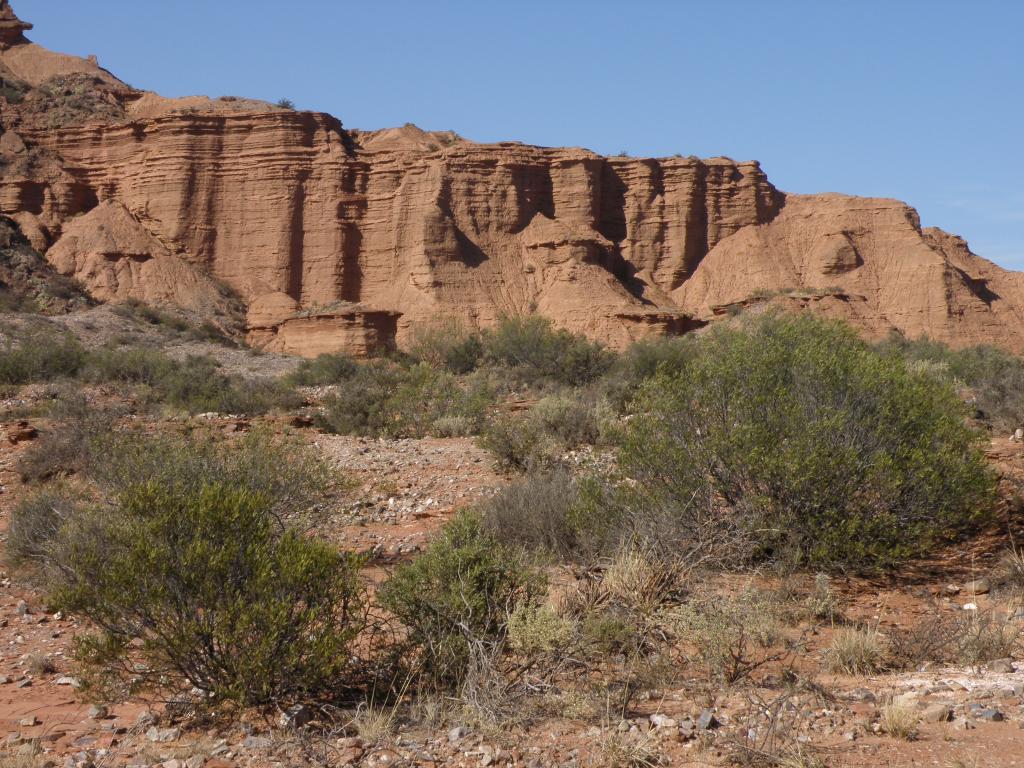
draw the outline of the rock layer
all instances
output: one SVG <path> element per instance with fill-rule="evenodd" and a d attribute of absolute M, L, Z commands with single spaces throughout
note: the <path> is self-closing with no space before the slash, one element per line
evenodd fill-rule
<path fill-rule="evenodd" d="M 405 339 L 422 325 L 453 317 L 472 327 L 491 325 L 501 314 L 542 313 L 562 326 L 619 347 L 647 334 L 683 332 L 712 321 L 728 307 L 773 295 L 792 305 L 848 319 L 873 336 L 896 330 L 962 344 L 987 341 L 1024 349 L 1021 279 L 973 255 L 964 242 L 937 230 L 922 230 L 913 209 L 896 201 L 848 197 L 784 195 L 771 185 L 757 163 L 725 159 L 603 157 L 583 149 L 551 149 L 511 143 L 483 145 L 409 126 L 378 132 L 346 131 L 335 117 L 236 99 L 169 99 L 134 91 L 91 61 L 51 53 L 23 39 L 24 25 L 0 2 L 0 64 L 25 106 L 6 105 L 0 142 L 0 206 L 61 272 L 78 277 L 102 300 L 137 298 L 194 307 L 216 306 L 219 281 L 237 292 L 247 304 L 251 340 L 279 351 L 313 354 L 338 348 L 364 354 Z"/>

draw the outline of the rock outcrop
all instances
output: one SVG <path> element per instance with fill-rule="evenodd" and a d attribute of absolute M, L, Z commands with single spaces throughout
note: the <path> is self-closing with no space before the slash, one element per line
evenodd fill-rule
<path fill-rule="evenodd" d="M 412 126 L 376 132 L 346 131 L 335 117 L 237 99 L 167 99 L 133 90 L 90 61 L 50 53 L 24 39 L 24 26 L 3 1 L 0 5 L 0 74 L 7 86 L 0 143 L 0 212 L 12 216 L 61 273 L 77 277 L 101 300 L 141 299 L 198 308 L 217 306 L 218 282 L 236 291 L 247 304 L 250 340 L 275 350 L 308 355 L 339 349 L 365 354 L 403 340 L 422 325 L 453 317 L 470 326 L 487 326 L 503 314 L 539 312 L 561 325 L 618 347 L 648 334 L 684 332 L 713 321 L 728 307 L 766 300 L 846 318 L 874 336 L 897 330 L 962 344 L 986 341 L 1024 350 L 1024 297 L 1019 277 L 976 257 L 962 241 L 935 230 L 922 230 L 913 209 L 895 201 L 848 197 L 786 195 L 775 189 L 757 164 L 726 159 L 603 157 L 585 150 L 467 142 L 452 132 L 429 133 Z"/>

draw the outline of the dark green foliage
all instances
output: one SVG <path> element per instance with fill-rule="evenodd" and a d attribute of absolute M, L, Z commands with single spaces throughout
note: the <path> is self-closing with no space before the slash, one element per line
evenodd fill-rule
<path fill-rule="evenodd" d="M 182 494 L 194 493 L 204 486 L 222 482 L 232 487 L 247 489 L 263 499 L 270 514 L 283 523 L 313 522 L 309 519 L 330 494 L 344 488 L 345 478 L 331 468 L 312 447 L 300 441 L 273 436 L 268 430 L 257 429 L 233 439 L 216 440 L 200 436 L 154 435 L 132 432 L 109 433 L 93 441 L 92 450 L 103 459 L 89 468 L 89 475 L 108 494 L 117 495 L 141 482 L 152 482 L 161 486 L 178 489 Z"/>
<path fill-rule="evenodd" d="M 16 341 L 8 340 L 0 350 L 0 384 L 18 385 L 39 382 L 48 382 L 59 378 L 76 376 L 85 361 L 86 354 L 79 342 L 70 333 L 63 333 L 52 328 L 46 327 L 22 334 Z"/>
<path fill-rule="evenodd" d="M 356 372 L 326 404 L 326 411 L 320 418 L 320 427 L 341 434 L 354 434 L 393 437 L 421 437 L 439 432 L 439 423 L 461 418 L 467 422 L 467 431 L 474 432 L 480 428 L 492 399 L 489 392 L 484 388 L 465 386 L 448 373 L 419 362 L 406 370 L 389 361 L 372 361 L 359 367 Z"/>
<path fill-rule="evenodd" d="M 925 338 L 913 341 L 895 334 L 878 347 L 881 352 L 898 356 L 924 367 L 923 371 L 953 385 L 968 387 L 977 416 L 1000 429 L 1012 431 L 1024 425 L 1024 358 L 996 347 L 983 345 L 954 350 L 942 343 Z"/>
<path fill-rule="evenodd" d="M 57 604 L 88 619 L 100 632 L 79 642 L 79 657 L 93 673 L 89 680 L 102 696 L 117 691 L 128 694 L 147 688 L 162 690 L 196 687 L 217 702 L 228 700 L 244 705 L 265 705 L 298 696 L 319 695 L 345 684 L 351 645 L 362 627 L 362 592 L 358 580 L 358 562 L 329 546 L 276 526 L 266 496 L 220 482 L 187 488 L 166 486 L 152 481 L 127 488 L 119 495 L 116 509 L 78 517 L 63 530 L 59 557 L 62 582 L 54 597 Z"/>
<path fill-rule="evenodd" d="M 137 346 L 119 348 L 109 347 L 99 348 L 89 353 L 82 375 L 85 380 L 95 382 L 106 382 L 126 384 L 142 384 L 152 387 L 156 387 L 173 374 L 178 364 L 162 352 L 153 348 Z"/>
<path fill-rule="evenodd" d="M 547 586 L 542 571 L 518 550 L 504 545 L 484 531 L 479 515 L 464 513 L 446 526 L 427 550 L 410 563 L 400 566 L 380 591 L 381 602 L 408 629 L 408 640 L 418 650 L 424 671 L 439 686 L 457 685 L 463 678 L 475 653 L 493 651 L 506 637 L 508 617 L 516 607 L 537 605 Z"/>
<path fill-rule="evenodd" d="M 312 360 L 303 360 L 295 371 L 287 377 L 288 381 L 297 386 L 315 386 L 339 384 L 347 381 L 356 375 L 359 370 L 359 366 L 349 355 L 340 354 L 323 354 Z"/>
<path fill-rule="evenodd" d="M 483 357 L 483 343 L 480 333 L 468 331 L 464 326 L 455 322 L 445 322 L 438 325 L 418 329 L 414 335 L 408 351 L 413 359 L 456 374 L 470 373 L 480 365 Z"/>
<path fill-rule="evenodd" d="M 257 415 L 265 413 L 276 408 L 293 408 L 301 404 L 302 400 L 293 390 L 278 382 L 269 379 L 255 378 L 243 378 L 222 373 L 217 362 L 207 357 L 191 356 L 182 362 L 178 362 L 159 379 L 155 388 L 157 399 L 174 407 L 193 413 L 212 412 Z"/>
<path fill-rule="evenodd" d="M 646 339 L 633 343 L 618 357 L 606 376 L 596 386 L 617 413 L 625 412 L 641 385 L 659 371 L 670 373 L 682 371 L 692 355 L 693 337 L 666 337 Z"/>
<path fill-rule="evenodd" d="M 535 315 L 521 318 L 504 317 L 500 320 L 496 327 L 485 332 L 482 337 L 483 359 L 487 364 L 506 367 L 518 372 L 526 381 L 545 379 L 569 386 L 580 386 L 596 380 L 608 371 L 615 357 L 601 345 L 567 331 L 553 329 L 548 319 Z"/>
<path fill-rule="evenodd" d="M 987 519 L 991 511 L 995 483 L 979 450 L 978 435 L 966 426 L 963 407 L 952 388 L 929 376 L 908 369 L 901 359 L 877 354 L 845 326 L 805 317 L 767 316 L 739 328 L 718 328 L 695 343 L 693 359 L 677 374 L 662 372 L 643 386 L 620 451 L 622 472 L 633 479 L 633 505 L 673 513 L 681 521 L 719 519 L 749 544 L 748 555 L 759 558 L 789 558 L 819 567 L 886 565 L 949 540 Z"/>

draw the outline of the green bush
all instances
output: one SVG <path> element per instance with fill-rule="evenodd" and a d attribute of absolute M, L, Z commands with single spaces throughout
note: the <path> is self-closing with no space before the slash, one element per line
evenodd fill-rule
<path fill-rule="evenodd" d="M 118 348 L 113 347 L 96 349 L 88 354 L 82 375 L 86 380 L 96 382 L 113 382 L 125 384 L 142 384 L 151 387 L 156 387 L 171 376 L 177 364 L 158 349 L 134 346 Z"/>
<path fill-rule="evenodd" d="M 122 407 L 97 403 L 86 398 L 81 392 L 66 389 L 60 392 L 50 408 L 49 415 L 55 424 L 44 430 L 38 440 L 34 441 L 18 459 L 18 469 L 24 483 L 46 481 L 61 476 L 90 472 L 107 458 L 97 447 L 99 440 L 109 435 L 125 412 Z"/>
<path fill-rule="evenodd" d="M 660 371 L 667 373 L 683 371 L 692 355 L 693 341 L 692 337 L 659 337 L 637 341 L 629 346 L 617 359 L 606 375 L 598 383 L 599 391 L 617 413 L 625 412 L 642 384 Z"/>
<path fill-rule="evenodd" d="M 16 341 L 9 339 L 0 352 L 0 385 L 15 385 L 51 381 L 63 377 L 73 377 L 78 373 L 85 359 L 86 353 L 75 337 L 69 333 L 61 333 L 52 329 L 41 329 L 28 332 Z"/>
<path fill-rule="evenodd" d="M 556 467 L 565 451 L 598 442 L 601 433 L 595 408 L 577 398 L 558 395 L 544 398 L 526 413 L 499 415 L 490 421 L 481 437 L 481 445 L 494 455 L 500 467 L 506 470 L 523 472 L 540 471 Z"/>
<path fill-rule="evenodd" d="M 50 546 L 65 522 L 73 516 L 78 506 L 78 499 L 67 487 L 51 484 L 22 499 L 12 510 L 6 548 L 11 563 L 17 567 L 45 565 L 49 558 Z"/>
<path fill-rule="evenodd" d="M 291 389 L 279 382 L 263 378 L 250 379 L 225 374 L 219 370 L 219 363 L 208 357 L 190 356 L 183 362 L 177 363 L 164 374 L 155 387 L 155 395 L 158 400 L 193 414 L 208 412 L 260 415 L 277 408 L 288 409 L 301 405 L 302 399 Z"/>
<path fill-rule="evenodd" d="M 458 322 L 449 321 L 415 330 L 407 351 L 413 359 L 430 365 L 435 368 L 443 369 L 455 374 L 466 374 L 476 369 L 483 358 L 483 345 L 481 335 L 468 330 Z"/>
<path fill-rule="evenodd" d="M 318 386 L 344 383 L 356 376 L 359 370 L 359 366 L 349 355 L 340 354 L 323 354 L 312 360 L 302 360 L 297 369 L 286 377 L 288 382 L 297 386 Z"/>
<path fill-rule="evenodd" d="M 502 317 L 495 328 L 487 330 L 482 336 L 482 356 L 486 364 L 505 367 L 519 372 L 526 383 L 546 379 L 569 386 L 581 386 L 596 380 L 606 373 L 614 362 L 614 356 L 601 345 L 567 331 L 553 329 L 549 320 L 539 315 L 521 318 Z"/>
<path fill-rule="evenodd" d="M 536 606 L 547 587 L 543 572 L 519 550 L 505 546 L 484 531 L 480 516 L 464 512 L 444 528 L 439 538 L 411 562 L 399 567 L 380 591 L 380 601 L 407 629 L 409 642 L 418 650 L 423 671 L 439 686 L 456 685 L 462 681 L 476 653 L 490 654 L 505 640 L 508 630 L 508 618 L 517 606 Z"/>
<path fill-rule="evenodd" d="M 995 484 L 979 448 L 979 435 L 966 426 L 964 408 L 951 387 L 910 369 L 901 359 L 876 353 L 845 326 L 808 317 L 765 316 L 738 328 L 721 326 L 695 343 L 693 358 L 679 374 L 661 372 L 642 387 L 619 454 L 622 471 L 635 482 L 632 496 L 643 504 L 674 511 L 682 526 L 696 514 L 717 520 L 751 544 L 752 557 L 785 558 L 823 567 L 885 565 L 952 539 L 989 517 Z"/>
<path fill-rule="evenodd" d="M 213 702 L 233 701 L 243 705 L 263 705 L 336 690 L 350 672 L 350 648 L 363 626 L 357 560 L 291 530 L 280 531 L 272 519 L 267 497 L 223 483 L 178 489 L 150 481 L 124 490 L 115 509 L 77 518 L 63 530 L 59 557 L 63 584 L 56 590 L 55 603 L 88 619 L 100 632 L 79 642 L 78 652 L 98 693 L 180 690 L 195 686 Z"/>
<path fill-rule="evenodd" d="M 480 445 L 493 455 L 499 468 L 506 471 L 527 473 L 550 470 L 558 466 L 563 446 L 550 436 L 545 434 L 540 425 L 527 415 L 501 414 L 491 419 L 480 438 Z"/>
<path fill-rule="evenodd" d="M 924 366 L 924 370 L 939 379 L 957 386 L 967 386 L 970 390 L 977 416 L 1004 430 L 1011 431 L 1024 425 L 1024 358 L 996 347 L 983 345 L 954 350 L 943 344 L 926 338 L 912 341 L 895 334 L 878 347 L 883 353 L 892 354 Z"/>
<path fill-rule="evenodd" d="M 574 482 L 566 472 L 529 475 L 501 488 L 479 504 L 484 530 L 504 545 L 521 546 L 528 549 L 546 551 L 563 557 L 582 549 L 572 511 L 579 495 Z"/>
<path fill-rule="evenodd" d="M 488 390 L 463 385 L 450 374 L 419 362 L 406 370 L 385 360 L 362 365 L 341 391 L 327 400 L 325 411 L 319 418 L 320 427 L 335 433 L 395 437 L 422 437 L 451 429 L 452 419 L 461 419 L 460 431 L 478 432 L 493 398 Z"/>
<path fill-rule="evenodd" d="M 142 482 L 152 482 L 164 487 L 177 489 L 181 494 L 196 493 L 200 488 L 219 482 L 257 494 L 265 501 L 270 514 L 284 524 L 313 523 L 310 517 L 322 507 L 332 493 L 342 490 L 347 482 L 345 476 L 330 467 L 313 447 L 299 440 L 274 436 L 268 429 L 255 429 L 239 437 L 228 439 L 215 439 L 201 435 L 182 436 L 171 434 L 156 435 L 137 432 L 110 433 L 100 436 L 91 443 L 92 451 L 103 459 L 90 467 L 88 474 L 108 496 L 115 496 Z"/>

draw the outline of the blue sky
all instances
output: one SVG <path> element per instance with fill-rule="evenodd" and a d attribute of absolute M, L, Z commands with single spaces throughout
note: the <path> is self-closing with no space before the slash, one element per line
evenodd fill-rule
<path fill-rule="evenodd" d="M 760 160 L 775 185 L 792 193 L 830 191 L 901 198 L 918 208 L 924 223 L 964 235 L 976 252 L 1008 267 L 1024 269 L 1024 98 L 1024 4 L 1013 0 L 857 0 L 723 0 L 700 2 L 573 0 L 497 2 L 486 0 L 248 0 L 11 0 L 20 17 L 37 25 L 31 39 L 53 49 L 99 57 L 100 63 L 134 86 L 174 96 L 199 93 L 293 100 L 301 108 L 332 112 L 351 128 L 378 128 L 413 122 L 428 129 L 451 129 L 476 141 L 518 140 L 534 144 L 583 146 L 604 153 L 660 156 L 678 153 Z"/>

